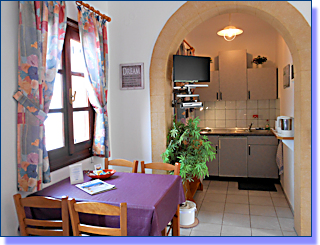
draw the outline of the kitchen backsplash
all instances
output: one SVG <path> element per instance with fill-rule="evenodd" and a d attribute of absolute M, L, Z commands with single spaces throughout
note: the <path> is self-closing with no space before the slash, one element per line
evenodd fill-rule
<path fill-rule="evenodd" d="M 275 100 L 258 100 L 236 101 L 227 101 L 205 102 L 203 109 L 195 109 L 194 116 L 200 118 L 200 123 L 199 127 L 222 128 L 227 128 L 234 127 L 243 128 L 248 127 L 252 122 L 254 127 L 265 127 L 267 123 L 273 128 L 275 123 L 276 118 L 280 115 L 280 98 Z M 253 115 L 258 115 L 258 118 L 253 118 Z"/>

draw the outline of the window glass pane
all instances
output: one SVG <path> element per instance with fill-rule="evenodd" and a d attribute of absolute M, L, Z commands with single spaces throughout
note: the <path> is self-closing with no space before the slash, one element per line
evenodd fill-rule
<path fill-rule="evenodd" d="M 64 129 L 63 124 L 64 126 L 63 114 L 61 113 L 50 113 L 49 112 L 48 117 L 45 121 L 45 129 L 46 145 L 47 151 L 48 151 L 66 146 L 65 145 L 64 134 Z"/>
<path fill-rule="evenodd" d="M 63 107 L 63 89 L 62 82 L 63 78 L 61 74 L 57 73 L 56 76 L 54 85 L 53 96 L 50 105 L 49 109 L 59 109 Z"/>
<path fill-rule="evenodd" d="M 79 72 L 84 73 L 85 70 L 86 72 L 86 69 L 84 57 L 81 43 L 72 39 L 70 40 L 71 58 L 71 71 L 74 72 Z"/>
<path fill-rule="evenodd" d="M 87 79 L 85 76 L 85 78 L 77 76 L 72 76 L 72 92 L 73 96 L 76 90 L 76 93 L 75 100 L 73 103 L 73 108 L 88 107 L 89 103 L 85 85 L 85 79 Z"/>
<path fill-rule="evenodd" d="M 87 111 L 79 111 L 77 112 L 73 112 L 73 120 L 74 138 L 74 144 L 89 140 L 89 112 Z"/>

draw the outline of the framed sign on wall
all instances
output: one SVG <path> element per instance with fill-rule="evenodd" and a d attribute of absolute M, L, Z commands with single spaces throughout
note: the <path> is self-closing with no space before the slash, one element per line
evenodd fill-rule
<path fill-rule="evenodd" d="M 120 89 L 125 90 L 129 90 L 144 89 L 144 64 L 142 63 L 134 63 L 130 64 L 120 64 Z"/>

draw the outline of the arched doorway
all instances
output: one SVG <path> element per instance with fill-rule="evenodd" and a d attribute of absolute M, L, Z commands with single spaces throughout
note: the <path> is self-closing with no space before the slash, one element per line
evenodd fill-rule
<path fill-rule="evenodd" d="M 311 28 L 299 11 L 286 1 L 243 1 L 239 2 L 229 1 L 210 1 L 208 2 L 188 2 L 183 5 L 172 15 L 163 28 L 155 44 L 151 60 L 150 71 L 151 131 L 152 135 L 152 161 L 161 161 L 161 153 L 163 153 L 166 147 L 166 136 L 171 125 L 172 110 L 171 105 L 172 83 L 171 75 L 172 73 L 172 56 L 176 51 L 179 45 L 187 34 L 194 28 L 201 23 L 212 17 L 228 13 L 245 13 L 257 16 L 267 22 L 276 29 L 285 41 L 292 55 L 295 71 L 294 112 L 295 117 L 294 164 L 295 181 L 294 192 L 294 208 L 295 206 L 294 218 L 295 228 L 299 236 L 311 236 Z"/>

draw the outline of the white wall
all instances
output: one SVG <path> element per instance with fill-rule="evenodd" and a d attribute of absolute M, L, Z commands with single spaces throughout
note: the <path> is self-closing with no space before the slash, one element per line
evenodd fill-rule
<path fill-rule="evenodd" d="M 149 73 L 150 62 L 154 44 L 162 28 L 170 17 L 184 2 L 164 1 L 123 2 L 119 1 L 97 1 L 89 3 L 111 17 L 112 21 L 108 24 L 110 56 L 109 62 L 110 66 L 109 94 L 110 98 L 109 108 L 112 158 L 124 157 L 122 158 L 151 161 L 151 137 L 150 114 Z M 17 180 L 16 167 L 16 117 L 17 105 L 12 96 L 17 88 L 17 43 L 18 21 L 18 1 L 1 1 L 1 76 L 1 170 L 1 236 L 8 236 L 17 235 L 16 231 L 18 226 L 12 196 L 17 193 L 16 184 Z M 145 89 L 138 91 L 119 91 L 119 64 L 144 61 L 145 69 Z M 68 168 L 52 172 L 52 183 L 68 176 Z M 67 2 L 69 18 L 76 19 L 77 13 L 73 2 Z M 84 162 L 84 168 L 92 167 L 91 158 Z M 307 19 L 311 19 L 311 12 L 302 12 Z"/>
<path fill-rule="evenodd" d="M 294 80 L 290 82 L 290 87 L 283 89 L 283 68 L 288 64 L 293 64 L 292 56 L 285 42 L 282 37 L 278 34 L 277 45 L 277 55 L 278 77 L 278 86 L 280 105 L 280 115 L 294 117 Z M 294 140 L 283 140 L 283 156 L 284 172 L 280 178 L 281 184 L 292 208 L 294 209 Z"/>

